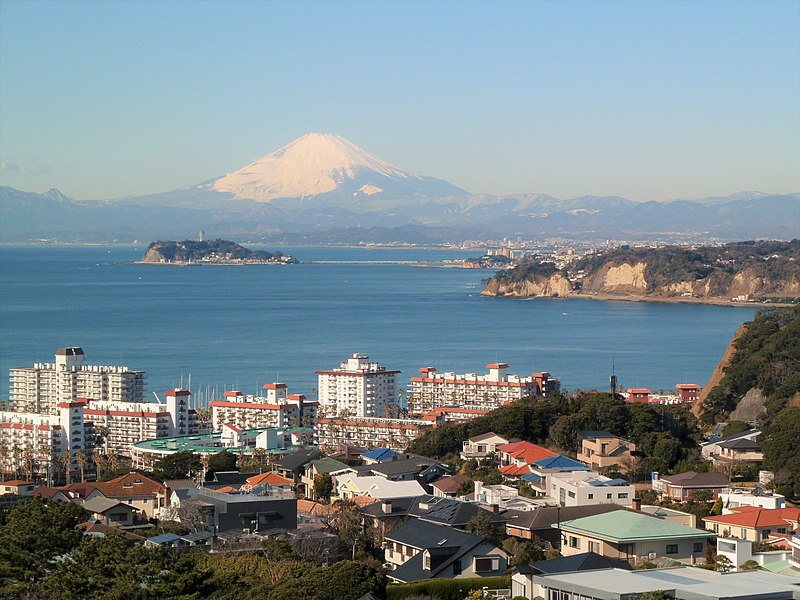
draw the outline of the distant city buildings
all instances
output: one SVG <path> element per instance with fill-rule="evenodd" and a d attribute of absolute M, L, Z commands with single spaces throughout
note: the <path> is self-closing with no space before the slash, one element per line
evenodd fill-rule
<path fill-rule="evenodd" d="M 479 375 L 472 373 L 458 374 L 450 372 L 438 373 L 434 367 L 425 367 L 420 369 L 420 376 L 411 378 L 408 399 L 408 410 L 410 414 L 419 414 L 441 407 L 467 407 L 491 410 L 525 397 L 545 396 L 549 394 L 557 393 L 560 389 L 560 381 L 553 379 L 548 372 L 536 373 L 529 377 L 522 377 L 507 373 L 509 365 L 505 363 L 491 363 L 486 366 L 489 374 Z"/>
<path fill-rule="evenodd" d="M 317 371 L 318 381 L 319 406 L 321 414 L 326 417 L 343 416 L 368 417 L 377 417 L 390 416 L 398 405 L 397 376 L 401 372 L 396 370 L 387 370 L 376 362 L 370 362 L 369 357 L 358 354 L 354 354 L 336 368 L 326 371 Z"/>

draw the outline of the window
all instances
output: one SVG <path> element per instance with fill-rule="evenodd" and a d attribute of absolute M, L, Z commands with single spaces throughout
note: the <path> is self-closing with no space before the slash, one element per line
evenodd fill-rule
<path fill-rule="evenodd" d="M 627 499 L 628 497 L 628 493 L 619 493 L 618 495 L 618 499 Z"/>
<path fill-rule="evenodd" d="M 761 539 L 764 540 L 768 539 L 769 535 L 770 535 L 771 531 L 770 529 L 765 529 L 761 531 Z"/>
<path fill-rule="evenodd" d="M 494 569 L 493 562 L 494 564 L 494 559 L 490 557 L 475 557 L 474 561 L 475 567 L 475 572 L 484 572 L 491 571 Z"/>
<path fill-rule="evenodd" d="M 588 499 L 590 499 L 590 500 L 594 498 L 594 494 L 593 493 L 589 493 L 591 494 L 588 494 Z"/>
<path fill-rule="evenodd" d="M 569 547 L 579 549 L 580 547 L 580 539 L 574 536 L 570 536 L 569 539 Z"/>
<path fill-rule="evenodd" d="M 423 556 L 424 569 L 429 570 L 430 570 L 431 566 L 430 565 L 430 556 L 426 551 Z"/>
<path fill-rule="evenodd" d="M 453 564 L 453 575 L 458 575 L 462 573 L 462 567 L 461 562 L 460 560 L 456 560 Z"/>
<path fill-rule="evenodd" d="M 693 545 L 693 553 L 699 553 L 704 551 L 704 546 L 702 542 L 695 542 Z"/>
<path fill-rule="evenodd" d="M 568 494 L 569 498 L 575 498 L 575 492 L 569 491 Z"/>
<path fill-rule="evenodd" d="M 668 544 L 666 547 L 666 553 L 667 555 L 672 554 L 678 554 L 678 545 L 676 544 Z"/>
<path fill-rule="evenodd" d="M 608 493 L 607 495 L 607 499 L 611 500 L 612 498 L 613 493 L 612 495 L 612 493 Z"/>
<path fill-rule="evenodd" d="M 600 554 L 600 546 L 599 542 L 589 541 L 589 551 L 592 552 Z"/>

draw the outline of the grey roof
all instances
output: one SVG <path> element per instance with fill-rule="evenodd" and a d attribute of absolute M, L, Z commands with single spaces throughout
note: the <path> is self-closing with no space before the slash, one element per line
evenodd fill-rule
<path fill-rule="evenodd" d="M 452 527 L 465 527 L 470 520 L 479 514 L 487 515 L 491 523 L 506 523 L 506 518 L 500 514 L 491 512 L 475 504 L 448 498 L 441 498 L 429 495 L 418 497 L 410 507 L 408 512 L 409 516 L 417 517 L 422 520 L 443 524 Z M 427 508 L 420 506 L 425 504 Z"/>
<path fill-rule="evenodd" d="M 406 516 L 409 510 L 417 501 L 418 497 L 406 497 L 402 498 L 394 498 L 388 501 L 391 503 L 391 512 L 387 514 L 383 510 L 383 506 L 387 502 L 377 502 L 364 506 L 361 510 L 362 513 L 368 516 L 377 518 L 390 516 L 394 517 L 401 516 Z"/>
<path fill-rule="evenodd" d="M 175 534 L 171 533 L 166 533 L 151 537 L 146 539 L 146 541 L 152 544 L 160 545 L 171 542 L 174 542 L 181 539 L 181 537 Z"/>
<path fill-rule="evenodd" d="M 554 559 L 538 561 L 530 565 L 534 572 L 542 574 L 567 573 L 571 572 L 610 568 L 617 568 L 627 570 L 632 570 L 632 567 L 628 561 L 610 558 L 604 556 L 593 552 L 586 552 L 571 556 Z"/>
<path fill-rule="evenodd" d="M 661 476 L 662 480 L 666 481 L 672 485 L 679 485 L 685 487 L 726 487 L 730 485 L 730 482 L 726 476 L 719 472 L 713 472 L 699 473 L 692 471 L 672 475 L 667 475 Z"/>
<path fill-rule="evenodd" d="M 490 431 L 486 433 L 470 438 L 469 437 L 469 441 L 474 442 L 478 442 L 486 440 L 496 436 L 501 438 L 506 439 L 505 437 Z"/>
<path fill-rule="evenodd" d="M 578 432 L 578 436 L 583 439 L 588 439 L 590 440 L 600 438 L 614 438 L 618 437 L 606 430 L 583 430 Z"/>
<path fill-rule="evenodd" d="M 531 511 L 521 511 L 509 510 L 504 513 L 508 526 L 517 527 L 533 531 L 538 530 L 549 530 L 560 521 L 560 522 L 620 510 L 630 510 L 620 505 L 612 503 L 567 507 L 546 507 Z"/>
<path fill-rule="evenodd" d="M 238 471 L 218 471 L 213 474 L 213 479 L 205 482 L 205 485 L 210 487 L 219 486 L 240 486 L 245 484 L 247 479 L 260 473 L 255 472 L 249 473 L 242 473 Z"/>
<path fill-rule="evenodd" d="M 121 505 L 134 511 L 137 509 L 125 503 L 118 500 L 106 498 L 101 496 L 98 496 L 82 502 L 82 507 L 86 510 L 92 513 L 103 513 L 119 505 Z"/>
<path fill-rule="evenodd" d="M 197 488 L 198 486 L 197 482 L 192 479 L 174 479 L 170 480 L 165 480 L 164 483 L 165 487 L 174 490 L 189 488 Z"/>
<path fill-rule="evenodd" d="M 190 542 L 195 542 L 207 540 L 213 538 L 213 533 L 206 531 L 199 531 L 180 537 L 185 541 Z"/>
<path fill-rule="evenodd" d="M 727 440 L 718 442 L 718 447 L 723 448 L 741 450 L 760 450 L 760 444 L 755 440 L 748 438 L 737 438 L 739 439 Z"/>
<path fill-rule="evenodd" d="M 482 537 L 444 526 L 416 519 L 411 519 L 392 532 L 385 535 L 385 539 L 400 543 L 420 549 L 438 548 L 444 545 L 449 546 L 466 546 L 473 547 L 483 541 Z"/>
<path fill-rule="evenodd" d="M 411 454 L 405 454 L 396 459 L 380 463 L 369 465 L 368 468 L 375 473 L 390 476 L 408 473 L 419 473 L 436 464 L 445 465 L 439 461 Z"/>
<path fill-rule="evenodd" d="M 348 465 L 330 457 L 322 457 L 314 460 L 310 463 L 318 473 L 329 473 L 347 468 Z"/>
<path fill-rule="evenodd" d="M 321 457 L 322 453 L 317 448 L 313 448 L 309 449 L 301 449 L 288 454 L 278 461 L 276 463 L 279 468 L 284 470 L 295 471 L 310 461 Z"/>

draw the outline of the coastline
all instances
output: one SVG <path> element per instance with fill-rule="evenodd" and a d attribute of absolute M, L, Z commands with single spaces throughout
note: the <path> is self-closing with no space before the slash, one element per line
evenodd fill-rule
<path fill-rule="evenodd" d="M 591 293 L 589 294 L 572 294 L 560 297 L 550 296 L 528 296 L 480 294 L 484 297 L 495 298 L 503 298 L 519 300 L 550 299 L 581 299 L 607 301 L 640 302 L 674 304 L 696 304 L 735 307 L 790 307 L 800 305 L 800 303 L 756 302 L 736 302 L 723 298 L 666 297 L 662 296 L 639 296 L 603 293 Z"/>

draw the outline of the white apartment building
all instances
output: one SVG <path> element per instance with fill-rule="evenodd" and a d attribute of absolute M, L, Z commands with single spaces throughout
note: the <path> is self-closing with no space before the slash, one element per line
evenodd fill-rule
<path fill-rule="evenodd" d="M 561 474 L 555 473 L 549 474 L 550 500 L 562 506 L 580 506 L 613 503 L 630 507 L 636 494 L 634 486 L 621 479 L 612 479 L 591 471 L 583 472 L 576 471 Z"/>
<path fill-rule="evenodd" d="M 363 446 L 368 448 L 385 447 L 400 451 L 405 450 L 410 442 L 435 426 L 434 422 L 414 419 L 394 419 L 378 417 L 333 417 L 329 418 L 319 418 L 314 428 L 314 442 L 321 447 L 335 448 L 341 445 Z"/>
<path fill-rule="evenodd" d="M 317 371 L 318 381 L 319 406 L 321 414 L 327 417 L 342 416 L 365 417 L 386 417 L 386 407 L 396 407 L 398 401 L 397 392 L 397 376 L 401 371 L 388 371 L 376 362 L 369 362 L 369 357 L 358 354 L 354 354 L 337 368 L 327 371 Z"/>
<path fill-rule="evenodd" d="M 92 426 L 84 420 L 85 403 L 80 402 L 61 402 L 56 407 L 57 414 L 45 414 L 4 411 L 0 412 L 0 470 L 4 473 L 22 473 L 42 476 L 63 468 L 57 462 L 59 455 L 68 451 L 71 457 L 70 472 L 77 473 L 80 469 L 76 459 L 78 452 L 85 451 L 90 458 L 94 438 Z"/>
<path fill-rule="evenodd" d="M 80 398 L 89 398 L 106 401 L 143 402 L 145 372 L 135 371 L 123 366 L 104 366 L 84 365 L 84 351 L 79 347 L 60 348 L 56 353 L 54 363 L 37 363 L 30 367 L 10 369 L 10 399 L 14 408 L 20 412 L 54 414 L 58 414 L 58 404 L 64 402 L 73 402 Z"/>
<path fill-rule="evenodd" d="M 96 431 L 100 434 L 99 442 L 106 453 L 114 451 L 124 456 L 130 456 L 132 445 L 141 440 L 162 438 L 180 435 L 192 435 L 198 432 L 195 409 L 190 408 L 190 391 L 175 389 L 165 392 L 166 401 L 164 404 L 151 402 L 124 402 L 88 400 L 81 400 L 86 406 L 84 413 L 86 420 L 92 422 Z"/>
<path fill-rule="evenodd" d="M 425 367 L 420 369 L 420 376 L 411 378 L 408 399 L 408 409 L 410 414 L 421 414 L 436 408 L 448 406 L 468 407 L 492 410 L 525 397 L 545 396 L 560 391 L 560 380 L 550 378 L 550 373 L 543 372 L 524 377 L 507 373 L 509 365 L 505 363 L 492 363 L 485 366 L 489 374 L 481 375 L 473 373 L 458 374 L 450 372 L 438 373 L 434 367 Z"/>
<path fill-rule="evenodd" d="M 214 400 L 209 403 L 212 413 L 212 423 L 215 431 L 221 430 L 223 425 L 228 424 L 241 429 L 279 427 L 311 427 L 315 423 L 319 403 L 310 401 L 302 394 L 288 394 L 288 386 L 283 383 L 271 383 L 263 386 L 266 391 L 266 396 L 245 395 L 240 391 L 225 391 L 223 400 Z"/>

